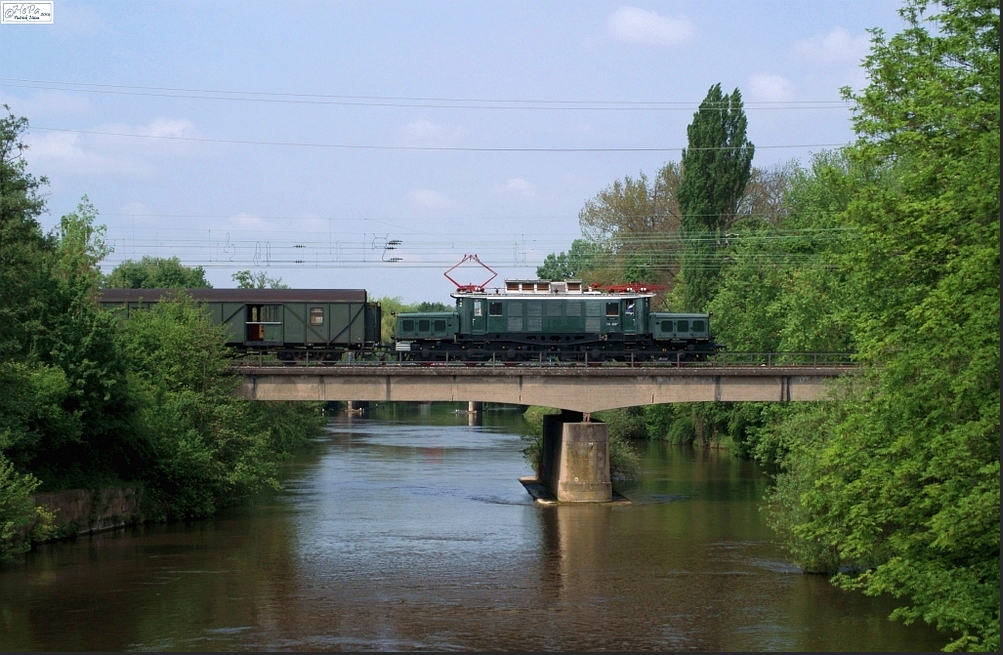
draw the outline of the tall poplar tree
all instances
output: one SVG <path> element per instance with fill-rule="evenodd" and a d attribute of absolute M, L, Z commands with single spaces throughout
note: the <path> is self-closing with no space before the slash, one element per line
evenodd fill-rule
<path fill-rule="evenodd" d="M 678 192 L 685 246 L 682 270 L 682 301 L 686 310 L 699 311 L 704 309 L 713 296 L 719 271 L 717 249 L 725 228 L 733 221 L 746 186 L 750 178 L 754 147 L 746 136 L 747 122 L 740 93 L 737 87 L 731 95 L 723 95 L 720 84 L 714 84 L 700 105 L 687 129 L 688 146 L 682 153 L 683 176 Z"/>

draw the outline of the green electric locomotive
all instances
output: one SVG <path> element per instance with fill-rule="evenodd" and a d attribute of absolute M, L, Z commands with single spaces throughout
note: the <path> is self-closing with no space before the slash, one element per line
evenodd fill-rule
<path fill-rule="evenodd" d="M 709 314 L 651 312 L 652 293 L 639 288 L 607 292 L 584 287 L 581 281 L 506 280 L 504 289 L 488 291 L 481 288 L 460 288 L 452 295 L 456 301 L 455 312 L 404 312 L 397 316 L 394 349 L 400 358 L 415 361 L 572 361 L 583 362 L 622 361 L 652 361 L 687 362 L 704 360 L 720 348 L 710 334 Z"/>

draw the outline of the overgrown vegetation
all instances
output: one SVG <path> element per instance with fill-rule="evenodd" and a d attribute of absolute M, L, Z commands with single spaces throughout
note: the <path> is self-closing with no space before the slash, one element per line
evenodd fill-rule
<path fill-rule="evenodd" d="M 591 254 L 581 275 L 587 281 L 627 281 L 641 265 L 650 281 L 667 283 L 665 308 L 711 310 L 717 338 L 733 350 L 852 352 L 862 366 L 862 374 L 834 390 L 839 401 L 801 404 L 709 404 L 646 408 L 645 423 L 652 437 L 727 447 L 780 471 L 767 501 L 768 517 L 794 560 L 806 571 L 832 574 L 835 584 L 873 595 L 888 594 L 902 601 L 893 616 L 906 622 L 922 620 L 944 631 L 947 650 L 999 650 L 999 369 L 999 181 L 999 4 L 985 0 L 907 0 L 901 12 L 907 28 L 890 39 L 876 29 L 865 65 L 871 83 L 860 93 L 842 91 L 853 106 L 857 143 L 839 151 L 818 153 L 807 166 L 785 165 L 765 196 L 754 168 L 736 210 L 708 211 L 722 221 L 711 248 L 694 259 L 686 249 L 685 204 L 680 198 L 690 176 L 718 176 L 712 169 L 667 164 L 666 182 L 681 174 L 678 185 L 631 180 L 611 186 L 582 210 L 584 243 L 573 250 Z M 750 195 L 771 200 L 749 212 Z M 676 212 L 681 226 L 651 213 Z M 698 179 L 695 187 L 713 189 L 716 180 Z M 704 307 L 689 304 L 697 296 L 706 298 Z M 700 278 L 700 289 L 686 288 Z"/>
<path fill-rule="evenodd" d="M 123 320 L 99 308 L 94 295 L 102 282 L 123 286 L 207 286 L 202 270 L 183 267 L 175 259 L 129 262 L 104 279 L 97 265 L 109 252 L 95 209 L 85 196 L 76 210 L 63 216 L 56 230 L 44 235 L 37 219 L 46 208 L 39 191 L 47 181 L 27 173 L 22 139 L 28 121 L 16 117 L 0 118 L 0 307 L 0 535 L 0 560 L 18 560 L 33 541 L 51 535 L 54 518 L 31 502 L 34 492 L 135 483 L 144 486 L 145 515 L 160 519 L 205 517 L 275 481 L 276 464 L 319 431 L 321 405 L 255 404 L 235 398 L 223 333 L 200 307 L 184 294 Z"/>

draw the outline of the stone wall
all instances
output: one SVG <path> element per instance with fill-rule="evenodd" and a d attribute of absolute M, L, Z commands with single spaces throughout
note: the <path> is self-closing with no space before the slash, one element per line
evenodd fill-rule
<path fill-rule="evenodd" d="M 140 509 L 142 490 L 138 485 L 120 488 L 110 488 L 95 490 L 84 490 L 80 489 L 57 492 L 34 494 L 34 503 L 55 513 L 55 522 L 61 536 L 68 536 L 74 534 L 84 534 L 121 527 L 137 523 L 141 520 Z"/>

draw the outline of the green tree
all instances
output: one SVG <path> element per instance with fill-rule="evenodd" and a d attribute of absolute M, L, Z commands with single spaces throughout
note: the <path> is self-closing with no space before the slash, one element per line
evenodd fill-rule
<path fill-rule="evenodd" d="M 851 244 L 855 237 L 839 225 L 838 215 L 847 209 L 853 191 L 862 181 L 864 175 L 853 169 L 842 152 L 824 152 L 814 156 L 810 169 L 790 171 L 782 208 L 771 221 L 755 220 L 734 227 L 721 251 L 723 258 L 717 293 L 707 307 L 714 315 L 713 327 L 718 339 L 733 350 L 765 352 L 850 352 L 853 347 L 846 311 L 851 293 L 847 276 L 841 273 L 837 265 L 839 257 Z"/>
<path fill-rule="evenodd" d="M 542 265 L 537 268 L 537 276 L 541 279 L 557 280 L 580 279 L 585 278 L 595 265 L 600 252 L 598 247 L 594 242 L 584 239 L 575 239 L 567 252 L 547 255 Z M 593 280 L 584 280 L 588 283 Z"/>
<path fill-rule="evenodd" d="M 136 425 L 149 450 L 143 475 L 147 490 L 148 511 L 157 519 L 203 518 L 263 487 L 277 485 L 272 437 L 262 425 L 248 414 L 248 403 L 232 395 L 236 380 L 230 372 L 224 330 L 193 300 L 181 292 L 171 299 L 160 301 L 151 310 L 131 313 L 123 328 L 123 352 L 130 369 L 130 384 L 139 407 Z"/>
<path fill-rule="evenodd" d="M 205 278 L 205 270 L 201 266 L 189 267 L 182 264 L 178 257 L 165 258 L 144 256 L 140 261 L 126 260 L 114 269 L 103 281 L 105 288 L 128 288 L 133 289 L 172 288 L 176 289 L 211 288 L 211 284 Z"/>
<path fill-rule="evenodd" d="M 34 354 L 37 365 L 51 369 L 43 376 L 44 368 L 36 371 L 35 380 L 49 380 L 50 389 L 59 389 L 57 370 L 65 377 L 66 391 L 60 402 L 63 411 L 79 422 L 79 433 L 46 432 L 30 464 L 31 470 L 48 485 L 66 486 L 101 480 L 128 478 L 138 458 L 137 445 L 130 428 L 133 409 L 126 382 L 126 369 L 117 346 L 115 320 L 95 304 L 94 296 L 101 278 L 98 264 L 110 251 L 103 239 L 104 228 L 95 224 L 97 212 L 85 195 L 76 211 L 62 216 L 54 235 L 55 250 L 50 269 L 55 288 L 48 300 L 42 333 L 35 338 Z"/>
<path fill-rule="evenodd" d="M 854 191 L 842 220 L 857 236 L 839 261 L 854 294 L 847 310 L 866 375 L 846 393 L 847 402 L 816 410 L 809 433 L 791 439 L 787 421 L 773 427 L 791 445 L 773 499 L 773 521 L 790 540 L 792 553 L 828 553 L 830 568 L 845 564 L 859 572 L 838 574 L 836 581 L 845 587 L 902 598 L 904 605 L 892 615 L 909 622 L 921 619 L 950 634 L 949 649 L 999 651 L 999 334 L 999 106 L 999 4 L 985 0 L 909 1 L 901 11 L 907 29 L 887 40 L 880 30 L 873 31 L 872 51 L 865 61 L 871 83 L 861 94 L 845 93 L 856 105 L 854 124 L 860 139 L 849 152 L 854 164 L 871 173 Z"/>
<path fill-rule="evenodd" d="M 237 283 L 237 288 L 246 289 L 263 289 L 267 288 L 280 289 L 288 289 L 288 285 L 282 284 L 281 278 L 270 278 L 265 272 L 261 271 L 256 274 L 252 274 L 250 270 L 243 270 L 232 275 L 232 279 Z"/>
<path fill-rule="evenodd" d="M 54 518 L 52 514 L 33 504 L 32 494 L 40 484 L 39 480 L 28 474 L 19 473 L 12 464 L 0 452 L 0 563 L 19 561 L 30 548 L 32 538 L 38 539 L 48 536 Z"/>
<path fill-rule="evenodd" d="M 48 258 L 54 250 L 53 239 L 44 236 L 37 219 L 45 210 L 45 202 L 40 190 L 48 183 L 45 177 L 36 177 L 27 172 L 27 164 L 24 155 L 28 148 L 22 139 L 28 128 L 28 119 L 13 116 L 8 105 L 2 105 L 8 115 L 0 119 L 0 263 L 0 350 L 0 361 L 16 358 L 23 360 L 28 357 L 34 337 L 42 331 L 42 321 L 46 314 L 47 297 L 52 291 L 52 281 L 48 272 Z"/>
<path fill-rule="evenodd" d="M 636 179 L 629 176 L 616 181 L 586 202 L 578 216 L 584 240 L 576 250 L 574 242 L 565 262 L 556 254 L 551 264 L 570 266 L 587 266 L 576 273 L 592 282 L 604 284 L 625 282 L 625 271 L 631 269 L 631 277 L 643 277 L 645 282 L 672 286 L 679 268 L 679 257 L 682 251 L 679 235 L 680 218 L 677 194 L 681 177 L 680 164 L 670 162 L 663 166 L 651 181 L 642 171 Z"/>
<path fill-rule="evenodd" d="M 729 97 L 722 93 L 720 84 L 715 84 L 710 89 L 687 129 L 688 145 L 682 154 L 683 175 L 677 191 L 685 246 L 682 270 L 682 304 L 687 311 L 702 311 L 715 293 L 719 266 L 718 251 L 724 228 L 733 221 L 751 174 L 754 146 L 746 137 L 747 120 L 738 88 Z"/>

